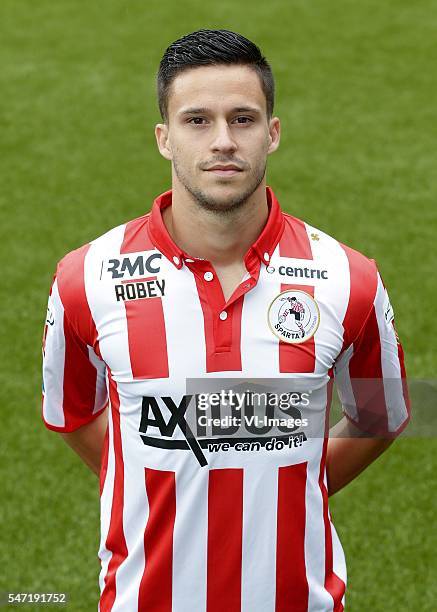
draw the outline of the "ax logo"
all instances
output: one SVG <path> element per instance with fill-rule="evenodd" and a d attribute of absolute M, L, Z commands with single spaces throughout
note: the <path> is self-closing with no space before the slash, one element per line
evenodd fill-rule
<path fill-rule="evenodd" d="M 160 398 L 170 413 L 170 419 L 166 422 L 163 415 L 156 398 L 152 396 L 144 396 L 142 402 L 142 412 L 140 426 L 139 430 L 144 444 L 169 449 L 191 449 L 202 467 L 208 464 L 203 452 L 199 444 L 187 422 L 185 416 L 188 406 L 193 397 L 192 395 L 184 395 L 178 406 L 169 395 Z M 173 440 L 165 438 L 171 438 L 174 434 L 176 427 L 179 427 L 186 440 Z M 162 437 L 150 436 L 146 435 L 149 427 L 157 428 Z"/>
<path fill-rule="evenodd" d="M 139 432 L 144 444 L 162 449 L 191 450 L 202 467 L 208 464 L 203 449 L 213 452 L 234 450 L 239 451 L 265 450 L 281 449 L 285 447 L 294 448 L 299 445 L 306 439 L 304 433 L 295 431 L 304 423 L 300 410 L 288 401 L 279 408 L 268 401 L 257 409 L 253 403 L 253 397 L 249 395 L 241 401 L 231 404 L 226 400 L 215 402 L 205 407 L 205 394 L 184 395 L 178 404 L 169 396 L 143 396 Z M 275 409 L 279 410 L 280 416 L 289 418 L 274 419 Z M 297 401 L 305 405 L 303 394 Z M 183 437 L 174 435 L 182 431 Z M 211 419 L 207 416 L 210 409 Z M 238 394 L 233 395 L 235 401 Z"/>

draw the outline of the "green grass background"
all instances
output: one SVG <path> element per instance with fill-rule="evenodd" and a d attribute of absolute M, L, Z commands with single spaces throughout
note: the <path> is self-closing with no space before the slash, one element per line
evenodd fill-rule
<path fill-rule="evenodd" d="M 269 162 L 268 179 L 284 208 L 377 260 L 394 304 L 410 377 L 433 378 L 436 366 L 435 275 L 437 124 L 437 4 L 430 0 L 369 0 L 311 0 L 231 2 L 109 0 L 101 1 L 3 0 L 0 5 L 1 177 L 2 319 L 1 390 L 2 397 L 0 590 L 69 592 L 69 611 L 95 610 L 98 597 L 98 482 L 55 433 L 46 431 L 39 418 L 41 353 L 40 344 L 48 291 L 57 260 L 66 253 L 125 220 L 144 214 L 155 196 L 169 187 L 170 168 L 157 152 L 152 129 L 158 118 L 154 87 L 154 74 L 165 47 L 179 36 L 202 27 L 235 29 L 257 42 L 272 63 L 277 83 L 276 112 L 282 121 L 282 144 Z M 437 611 L 437 530 L 436 525 L 437 443 L 430 439 L 400 439 L 375 465 L 332 499 L 332 513 L 347 555 L 349 578 L 347 609 L 354 612 Z"/>

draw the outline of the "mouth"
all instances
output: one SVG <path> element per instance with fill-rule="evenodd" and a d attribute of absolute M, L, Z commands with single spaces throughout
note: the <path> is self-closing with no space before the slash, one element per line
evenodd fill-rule
<path fill-rule="evenodd" d="M 242 170 L 236 166 L 231 165 L 227 166 L 223 166 L 217 165 L 207 170 L 206 171 L 214 174 L 218 176 L 224 176 L 226 177 L 233 176 L 243 171 Z"/>

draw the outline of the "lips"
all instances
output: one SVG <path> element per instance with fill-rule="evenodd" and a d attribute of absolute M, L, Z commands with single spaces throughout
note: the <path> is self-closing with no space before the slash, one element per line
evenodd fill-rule
<path fill-rule="evenodd" d="M 242 169 L 241 169 L 236 166 L 232 165 L 215 165 L 206 171 L 211 172 L 220 176 L 231 176 L 236 174 L 242 171 Z"/>

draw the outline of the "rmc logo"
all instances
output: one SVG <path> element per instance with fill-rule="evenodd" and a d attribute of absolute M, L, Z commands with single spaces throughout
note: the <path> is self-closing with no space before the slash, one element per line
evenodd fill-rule
<path fill-rule="evenodd" d="M 120 259 L 112 258 L 107 261 L 107 265 L 106 272 L 111 273 L 113 279 L 120 279 L 127 276 L 132 277 L 137 275 L 142 276 L 147 273 L 156 274 L 160 271 L 160 260 L 162 257 L 161 253 L 154 253 L 147 256 L 142 254 L 140 255 L 135 254 L 124 257 Z"/>

